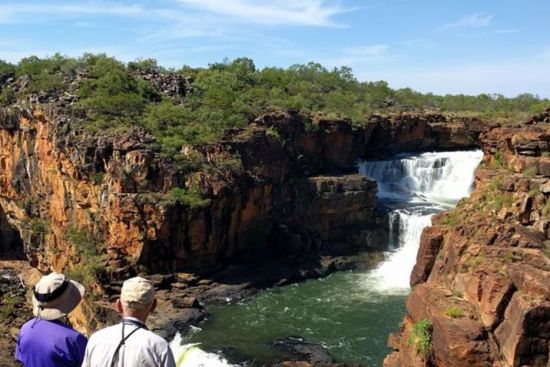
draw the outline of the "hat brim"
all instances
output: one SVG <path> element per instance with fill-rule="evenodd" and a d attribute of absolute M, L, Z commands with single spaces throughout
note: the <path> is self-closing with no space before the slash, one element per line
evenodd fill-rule
<path fill-rule="evenodd" d="M 46 303 L 39 303 L 34 296 L 32 298 L 34 316 L 46 320 L 55 320 L 65 316 L 76 308 L 83 298 L 85 291 L 84 285 L 70 279 L 69 285 L 62 295 L 50 302 Z"/>

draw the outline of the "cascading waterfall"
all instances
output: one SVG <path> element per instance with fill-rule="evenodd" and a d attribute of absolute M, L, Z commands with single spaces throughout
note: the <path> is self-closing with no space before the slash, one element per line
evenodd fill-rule
<path fill-rule="evenodd" d="M 387 335 L 395 330 L 404 313 L 404 301 L 409 289 L 409 277 L 415 262 L 422 230 L 429 225 L 434 214 L 451 208 L 471 191 L 474 172 L 483 157 L 482 151 L 464 151 L 405 155 L 389 160 L 363 162 L 359 166 L 360 173 L 376 179 L 379 187 L 379 205 L 388 209 L 390 233 L 386 260 L 375 269 L 367 272 L 338 272 L 326 278 L 267 290 L 239 304 L 209 307 L 211 315 L 205 324 L 182 337 L 178 336 L 171 344 L 179 366 L 201 366 L 224 367 L 232 365 L 216 351 L 232 350 L 245 359 L 258 364 L 280 358 L 279 352 L 270 347 L 275 339 L 298 335 L 309 341 L 325 346 L 339 362 L 360 362 L 369 365 L 380 365 L 388 350 L 386 346 Z"/>
<path fill-rule="evenodd" d="M 393 209 L 389 214 L 390 230 L 390 249 L 396 248 L 379 267 L 367 275 L 368 281 L 373 287 L 381 292 L 407 292 L 409 288 L 409 277 L 415 263 L 421 234 L 424 228 L 431 224 L 431 217 L 436 213 L 453 207 L 461 199 L 471 192 L 474 172 L 484 155 L 480 150 L 474 151 L 427 153 L 411 156 L 403 156 L 388 160 L 363 162 L 359 166 L 359 173 L 375 179 L 378 183 L 379 193 L 378 192 L 379 203 Z M 392 240 L 397 232 L 397 241 Z"/>

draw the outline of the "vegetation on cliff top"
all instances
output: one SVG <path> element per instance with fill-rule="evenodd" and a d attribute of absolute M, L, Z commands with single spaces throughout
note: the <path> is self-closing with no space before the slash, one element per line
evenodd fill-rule
<path fill-rule="evenodd" d="M 125 64 L 105 55 L 84 54 L 81 58 L 69 58 L 57 54 L 49 58 L 27 57 L 15 65 L 0 61 L 0 104 L 6 105 L 27 99 L 33 95 L 38 95 L 38 102 L 49 102 L 64 96 L 74 97 L 68 108 L 91 131 L 111 129 L 118 131 L 132 125 L 141 125 L 157 137 L 165 153 L 172 155 L 178 152 L 182 145 L 209 142 L 219 137 L 225 128 L 246 126 L 253 118 L 269 110 L 295 108 L 305 113 L 320 113 L 329 117 L 350 118 L 354 124 L 363 124 L 370 113 L 432 108 L 440 111 L 495 118 L 500 118 L 541 112 L 548 102 L 530 94 L 523 94 L 514 98 L 485 94 L 479 96 L 422 94 L 409 89 L 391 89 L 385 81 L 359 82 L 348 67 L 328 69 L 316 63 L 291 66 L 287 69 L 270 67 L 259 70 L 249 58 L 239 58 L 229 62 L 211 64 L 208 68 L 193 68 L 185 66 L 178 70 L 161 68 L 154 59 L 142 60 Z M 151 79 L 160 75 L 184 84 L 182 93 L 170 94 L 153 85 Z"/>

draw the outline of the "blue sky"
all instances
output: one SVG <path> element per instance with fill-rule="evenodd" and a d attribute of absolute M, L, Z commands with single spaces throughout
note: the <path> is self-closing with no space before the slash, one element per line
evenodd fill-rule
<path fill-rule="evenodd" d="M 210 63 L 243 56 L 252 58 L 258 66 L 286 66 L 314 61 L 329 67 L 345 65 L 352 67 L 359 80 L 387 80 L 392 87 L 409 87 L 423 92 L 476 94 L 481 93 L 501 93 L 511 97 L 525 91 L 550 98 L 550 1 L 546 0 L 250 0 L 152 0 L 135 1 L 2 0 L 0 4 L 0 58 L 13 62 L 30 55 L 46 56 L 58 52 L 71 56 L 78 56 L 85 52 L 105 52 L 124 61 L 153 57 L 163 66 L 178 67 L 183 65 L 206 66 Z"/>

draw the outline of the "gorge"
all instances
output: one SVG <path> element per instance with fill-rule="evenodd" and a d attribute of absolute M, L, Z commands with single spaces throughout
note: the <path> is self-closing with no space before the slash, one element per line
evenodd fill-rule
<path fill-rule="evenodd" d="M 432 153 L 389 160 L 360 163 L 360 174 L 376 179 L 378 183 L 378 207 L 385 206 L 392 223 L 389 230 L 395 232 L 393 237 L 388 235 L 390 252 L 382 263 L 371 270 L 339 272 L 322 279 L 270 289 L 237 304 L 208 307 L 209 319 L 183 337 L 182 343 L 191 343 L 180 352 L 184 359 L 197 352 L 197 346 L 209 352 L 226 351 L 230 354 L 226 356 L 233 364 L 254 361 L 261 364 L 273 362 L 285 355 L 276 341 L 292 337 L 322 345 L 337 362 L 344 363 L 360 362 L 368 366 L 380 366 L 388 350 L 386 346 L 387 335 L 396 329 L 404 313 L 403 305 L 409 289 L 409 280 L 416 256 L 422 230 L 430 224 L 432 214 L 451 208 L 460 199 L 468 195 L 473 182 L 474 171 L 482 158 L 482 151 L 466 151 L 462 152 Z M 202 363 L 206 364 L 216 357 L 202 353 Z M 287 358 L 297 357 L 290 354 Z"/>
<path fill-rule="evenodd" d="M 366 280 L 364 273 L 338 273 L 326 279 L 288 286 L 307 279 L 324 277 L 334 271 L 373 267 L 406 222 L 416 238 L 433 213 L 448 209 L 469 191 L 469 177 L 461 167 L 459 175 L 444 169 L 466 163 L 473 172 L 481 153 L 445 153 L 405 158 L 402 164 L 365 165 L 364 172 L 378 181 L 355 174 L 358 159 L 383 160 L 404 152 L 459 151 L 480 147 L 486 155 L 475 175 L 476 187 L 470 199 L 460 200 L 456 210 L 433 216 L 433 225 L 422 232 L 404 321 L 389 341 L 395 352 L 384 359 L 385 366 L 543 366 L 547 365 L 550 317 L 548 241 L 550 234 L 547 204 L 550 178 L 548 115 L 537 116 L 530 122 L 504 126 L 449 115 L 404 113 L 370 116 L 363 126 L 353 126 L 349 120 L 305 115 L 293 109 L 262 114 L 245 127 L 226 129 L 223 136 L 213 143 L 182 147 L 182 160 L 171 160 L 161 153 L 154 137 L 138 126 L 113 134 L 81 130 L 65 107 L 66 99 L 54 99 L 34 108 L 14 105 L 0 110 L 0 226 L 7 270 L 23 251 L 33 269 L 20 272 L 30 285 L 37 271 L 61 270 L 85 283 L 92 293 L 70 320 L 80 330 L 89 332 L 117 318 L 111 306 L 124 278 L 141 272 L 154 280 L 160 300 L 159 311 L 151 320 L 151 328 L 168 336 L 187 330 L 208 315 L 210 305 L 228 302 L 255 302 L 271 292 L 274 297 L 288 297 L 300 286 L 317 293 L 315 284 L 335 282 L 335 298 L 345 288 L 352 297 Z M 417 175 L 426 161 L 434 173 L 386 186 L 392 179 L 379 176 L 396 169 L 400 178 L 411 160 Z M 10 312 L 3 331 L 14 336 L 22 313 Z M 23 304 L 22 291 L 2 286 L 2 306 L 13 296 Z M 391 301 L 396 310 L 395 327 L 402 315 L 402 291 Z M 377 190 L 384 205 L 396 209 L 387 225 L 383 208 L 377 205 Z M 406 279 L 390 277 L 393 290 L 407 288 Z M 424 325 L 426 350 L 417 337 L 418 325 Z M 406 244 L 407 253 L 395 251 L 412 261 L 417 252 Z M 17 288 L 19 280 L 12 272 L 4 278 Z M 288 287 L 274 289 L 250 298 L 260 290 L 276 285 Z M 377 335 L 380 349 L 387 336 Z M 394 271 L 381 266 L 378 275 Z M 378 362 L 385 351 L 374 357 Z M 199 162 L 197 170 L 188 167 Z"/>

